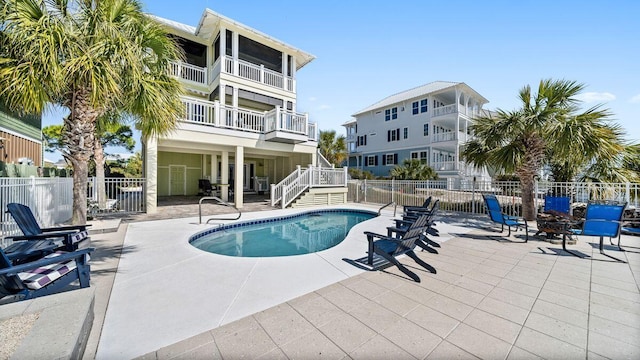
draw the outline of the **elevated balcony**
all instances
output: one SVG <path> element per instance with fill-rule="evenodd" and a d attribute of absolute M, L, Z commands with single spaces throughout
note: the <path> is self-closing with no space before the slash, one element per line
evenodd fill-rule
<path fill-rule="evenodd" d="M 169 74 L 189 83 L 201 85 L 209 85 L 209 77 L 208 79 L 206 68 L 201 67 L 182 62 L 170 62 L 169 70 Z"/>
<path fill-rule="evenodd" d="M 264 135 L 266 141 L 289 143 L 300 143 L 308 141 L 317 141 L 317 124 L 308 122 L 308 115 L 287 111 L 277 107 L 267 112 L 262 112 L 223 105 L 218 102 L 214 102 L 186 97 L 182 97 L 182 101 L 185 111 L 181 121 L 220 128 L 230 129 L 239 131 L 256 133 Z"/>
<path fill-rule="evenodd" d="M 457 132 L 451 131 L 453 132 L 449 132 L 433 134 L 432 139 L 432 143 L 436 143 L 449 142 L 454 141 L 462 143 L 466 142 L 470 137 L 470 136 L 465 133 L 461 131 Z"/>
<path fill-rule="evenodd" d="M 295 81 L 293 77 L 285 76 L 278 72 L 267 69 L 262 65 L 258 65 L 245 61 L 225 56 L 221 56 L 210 68 L 205 68 L 182 62 L 170 62 L 169 74 L 189 83 L 199 85 L 209 85 L 221 72 L 227 74 L 233 75 L 247 80 L 292 92 L 295 92 Z"/>
<path fill-rule="evenodd" d="M 431 114 L 432 118 L 440 117 L 452 114 L 458 114 L 463 115 L 469 118 L 473 118 L 481 114 L 479 112 L 461 105 L 459 106 L 456 104 L 452 104 L 443 106 L 432 109 Z"/>

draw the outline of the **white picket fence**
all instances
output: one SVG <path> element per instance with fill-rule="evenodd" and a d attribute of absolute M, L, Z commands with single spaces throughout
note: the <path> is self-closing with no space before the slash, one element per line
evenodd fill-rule
<path fill-rule="evenodd" d="M 72 178 L 42 178 L 30 177 L 28 178 L 0 178 L 0 235 L 1 239 L 0 246 L 4 247 L 9 244 L 3 239 L 7 236 L 22 234 L 10 214 L 6 213 L 8 203 L 20 203 L 29 206 L 42 227 L 47 227 L 66 222 L 72 218 Z"/>

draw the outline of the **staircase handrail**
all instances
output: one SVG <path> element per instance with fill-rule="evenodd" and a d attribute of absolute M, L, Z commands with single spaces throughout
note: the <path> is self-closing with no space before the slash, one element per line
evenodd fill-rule
<path fill-rule="evenodd" d="M 310 167 L 299 173 L 298 177 L 292 182 L 288 185 L 283 185 L 282 190 L 281 206 L 283 209 L 296 199 L 298 195 L 299 195 L 309 188 L 311 187 L 312 177 L 311 175 L 314 168 Z"/>
<path fill-rule="evenodd" d="M 317 149 L 317 166 L 327 168 L 334 168 L 334 165 L 327 160 L 322 154 L 320 151 L 320 149 Z"/>
<path fill-rule="evenodd" d="M 282 190 L 284 185 L 289 185 L 298 178 L 300 174 L 304 169 L 297 165 L 297 169 L 290 174 L 277 184 L 275 185 L 272 184 L 271 192 L 271 206 L 275 206 L 275 204 L 282 200 Z"/>

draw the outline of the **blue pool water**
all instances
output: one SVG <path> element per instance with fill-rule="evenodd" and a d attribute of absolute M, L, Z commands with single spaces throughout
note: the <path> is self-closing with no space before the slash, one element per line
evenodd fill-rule
<path fill-rule="evenodd" d="M 255 220 L 247 222 L 227 225 L 196 234 L 190 239 L 190 243 L 197 248 L 205 251 L 223 255 L 243 257 L 267 257 L 286 256 L 306 254 L 325 250 L 342 242 L 351 228 L 360 222 L 374 218 L 376 214 L 372 212 L 355 210 L 322 210 L 275 218 Z"/>

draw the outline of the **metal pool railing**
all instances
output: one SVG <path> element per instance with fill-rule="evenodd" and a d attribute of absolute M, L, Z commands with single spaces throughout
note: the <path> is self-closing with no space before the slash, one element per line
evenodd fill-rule
<path fill-rule="evenodd" d="M 505 212 L 510 215 L 521 216 L 522 212 L 521 186 L 519 182 L 507 181 L 457 181 L 450 179 L 448 180 L 413 181 L 407 180 L 349 180 L 348 185 L 348 201 L 377 204 L 386 204 L 392 202 L 396 202 L 398 206 L 420 206 L 429 195 L 440 200 L 440 208 L 444 211 L 449 211 L 471 213 L 485 213 L 485 209 L 482 194 L 491 193 L 496 195 Z M 546 182 L 540 181 L 534 183 L 534 196 L 536 207 L 541 209 L 546 195 L 563 195 L 570 196 L 574 207 L 592 200 L 607 200 L 626 201 L 629 207 L 640 208 L 640 183 L 609 183 L 563 182 Z"/>

